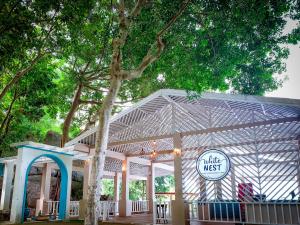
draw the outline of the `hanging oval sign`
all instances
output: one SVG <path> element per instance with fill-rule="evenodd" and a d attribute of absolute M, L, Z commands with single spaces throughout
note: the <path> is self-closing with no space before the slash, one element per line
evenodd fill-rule
<path fill-rule="evenodd" d="M 214 181 L 220 180 L 224 178 L 229 172 L 230 171 L 231 163 L 229 158 L 223 151 L 215 149 L 208 149 L 210 150 L 206 150 L 200 154 L 196 162 L 196 168 L 200 176 L 204 178 L 205 180 Z"/>

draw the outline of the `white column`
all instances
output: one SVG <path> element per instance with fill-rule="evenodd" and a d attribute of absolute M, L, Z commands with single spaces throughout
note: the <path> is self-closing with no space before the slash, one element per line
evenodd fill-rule
<path fill-rule="evenodd" d="M 22 148 L 18 150 L 18 157 L 16 163 L 16 171 L 14 181 L 13 195 L 11 211 L 10 218 L 10 222 L 13 223 L 21 223 L 22 215 L 23 202 L 24 192 L 24 187 L 26 176 L 26 172 L 28 164 L 28 158 L 31 158 L 31 156 L 24 154 L 24 148 Z"/>
<path fill-rule="evenodd" d="M 120 201 L 119 215 L 122 216 L 130 216 L 131 214 L 131 208 L 132 210 L 131 202 L 129 199 L 129 183 L 130 167 L 130 163 L 127 157 L 122 163 L 122 197 Z"/>
<path fill-rule="evenodd" d="M 49 163 L 45 163 L 43 167 L 42 174 L 41 184 L 40 199 L 37 200 L 36 211 L 36 216 L 38 215 L 41 210 L 42 213 L 46 213 L 47 212 L 43 212 L 43 209 L 44 201 L 49 201 L 50 197 L 51 176 L 52 168 L 54 166 Z"/>
<path fill-rule="evenodd" d="M 147 199 L 148 201 L 149 199 L 149 213 L 153 213 L 154 207 L 155 207 L 154 203 L 155 199 L 155 164 L 153 163 L 151 163 L 151 166 L 149 168 L 149 172 L 146 183 Z"/>
<path fill-rule="evenodd" d="M 174 150 L 174 169 L 175 189 L 175 200 L 172 201 L 172 224 L 175 225 L 184 225 L 185 223 L 185 210 L 183 198 L 182 181 L 182 166 L 181 151 L 182 149 L 181 138 L 180 134 L 176 133 L 173 138 Z"/>
<path fill-rule="evenodd" d="M 12 161 L 7 161 L 6 163 L 5 161 L 3 180 L 1 197 L 0 210 L 8 210 L 10 209 L 10 205 L 11 193 L 13 185 L 12 185 L 14 173 L 14 162 Z"/>
<path fill-rule="evenodd" d="M 80 206 L 79 213 L 79 217 L 80 219 L 84 219 L 85 215 L 85 210 L 87 205 L 88 191 L 89 181 L 91 170 L 91 162 L 90 160 L 86 160 L 84 164 L 83 179 L 83 196 L 81 200 L 80 199 L 79 208 Z"/>

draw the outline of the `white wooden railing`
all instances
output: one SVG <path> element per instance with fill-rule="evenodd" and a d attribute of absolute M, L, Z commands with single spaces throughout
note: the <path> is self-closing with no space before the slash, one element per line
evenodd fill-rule
<path fill-rule="evenodd" d="M 100 203 L 100 207 L 99 214 L 100 212 L 100 217 L 102 220 L 106 220 L 110 217 L 116 216 L 118 213 L 118 202 L 116 201 L 101 201 Z M 47 213 L 49 214 L 58 216 L 59 212 L 59 201 L 47 201 Z M 70 217 L 78 217 L 79 215 L 79 210 L 80 208 L 79 201 L 70 201 L 70 208 L 69 213 Z M 142 209 L 147 210 L 149 210 L 149 207 L 147 203 L 147 206 L 142 205 Z"/>
<path fill-rule="evenodd" d="M 154 217 L 154 223 L 157 224 L 169 224 L 171 221 L 172 216 L 171 213 L 171 203 L 170 201 L 167 201 L 163 202 L 155 202 L 154 205 L 155 207 L 153 211 Z"/>
<path fill-rule="evenodd" d="M 54 215 L 58 216 L 59 212 L 59 201 L 47 201 L 47 214 L 52 215 Z M 70 201 L 70 208 L 69 213 L 70 217 L 78 217 L 79 215 L 79 201 Z"/>
<path fill-rule="evenodd" d="M 99 217 L 100 217 L 102 221 L 108 220 L 110 218 L 108 217 L 116 216 L 117 212 L 118 212 L 117 208 L 118 206 L 118 202 L 114 201 L 100 201 L 100 213 Z"/>
<path fill-rule="evenodd" d="M 149 211 L 149 200 L 135 200 L 137 201 L 132 201 L 132 213 L 147 212 Z"/>
<path fill-rule="evenodd" d="M 79 215 L 79 201 L 70 201 L 70 205 L 69 216 L 72 217 L 78 217 Z"/>
<path fill-rule="evenodd" d="M 50 215 L 58 215 L 59 213 L 59 201 L 47 201 L 47 213 Z"/>

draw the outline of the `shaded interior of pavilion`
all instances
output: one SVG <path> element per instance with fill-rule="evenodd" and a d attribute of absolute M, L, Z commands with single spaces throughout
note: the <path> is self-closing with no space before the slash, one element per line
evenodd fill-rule
<path fill-rule="evenodd" d="M 300 218 L 300 155 L 299 150 L 300 128 L 300 100 L 222 94 L 204 93 L 198 98 L 190 98 L 184 91 L 172 90 L 160 90 L 129 108 L 112 117 L 110 124 L 108 148 L 106 154 L 104 178 L 114 179 L 114 198 L 108 201 L 104 200 L 100 217 L 104 220 L 113 220 L 117 216 L 125 217 L 141 213 L 149 213 L 152 223 L 169 223 L 181 225 L 187 221 L 208 222 L 248 222 L 270 224 L 300 224 Z M 71 201 L 68 213 L 70 217 L 82 217 L 86 205 L 87 191 L 92 157 L 95 150 L 96 128 L 93 128 L 67 143 L 65 148 L 61 149 L 35 143 L 26 143 L 40 148 L 72 153 L 73 157 L 72 170 L 83 174 L 83 194 L 81 201 Z M 212 148 L 222 149 L 230 158 L 232 167 L 229 174 L 221 181 L 208 181 L 201 178 L 196 172 L 196 159 L 201 152 Z M 40 196 L 36 205 L 36 213 L 40 211 L 48 215 L 52 209 L 57 211 L 58 203 L 49 197 L 49 175 L 58 168 L 50 159 L 42 159 L 34 164 L 41 173 L 42 178 Z M 12 197 L 15 157 L 0 159 L 4 167 L 1 202 L 1 210 L 9 209 Z M 174 175 L 175 181 L 175 194 L 166 193 L 167 198 L 160 202 L 155 194 L 154 181 L 156 176 Z M 147 197 L 138 201 L 130 201 L 129 196 L 129 180 L 145 180 Z"/>

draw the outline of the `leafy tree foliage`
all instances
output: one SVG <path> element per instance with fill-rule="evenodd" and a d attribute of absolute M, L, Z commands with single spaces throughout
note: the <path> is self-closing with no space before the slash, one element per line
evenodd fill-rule
<path fill-rule="evenodd" d="M 288 18 L 299 22 L 300 16 L 299 1 L 269 1 L 237 0 L 233 1 L 209 0 L 117 1 L 80 0 L 72 1 L 53 0 L 17 1 L 3 0 L 0 5 L 0 149 L 8 149 L 8 145 L 13 142 L 26 139 L 39 141 L 43 139 L 45 126 L 57 129 L 57 121 L 50 125 L 54 119 L 64 119 L 62 127 L 63 143 L 67 141 L 70 131 L 78 132 L 83 129 L 87 129 L 98 121 L 100 125 L 94 163 L 99 159 L 100 170 L 103 165 L 103 156 L 107 143 L 101 141 L 107 133 L 110 114 L 119 111 L 116 102 L 135 101 L 160 88 L 177 88 L 193 91 L 217 90 L 224 91 L 230 89 L 234 92 L 261 95 L 278 87 L 283 80 L 273 78 L 275 73 L 283 73 L 285 69 L 284 61 L 288 56 L 288 51 L 284 46 L 289 43 L 296 44 L 299 40 L 299 25 L 288 34 L 282 33 Z M 93 173 L 93 178 L 99 187 L 100 182 L 96 178 L 99 174 Z"/>

